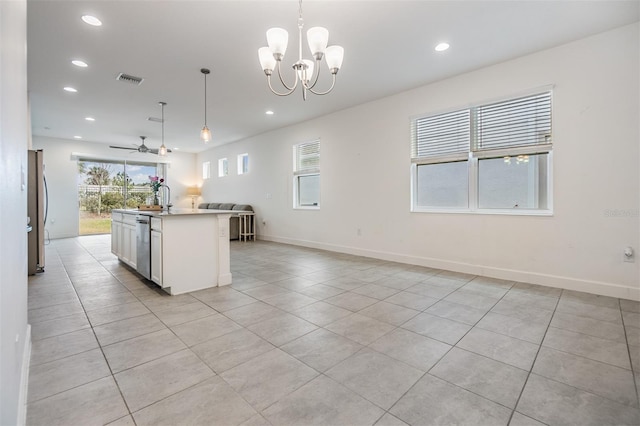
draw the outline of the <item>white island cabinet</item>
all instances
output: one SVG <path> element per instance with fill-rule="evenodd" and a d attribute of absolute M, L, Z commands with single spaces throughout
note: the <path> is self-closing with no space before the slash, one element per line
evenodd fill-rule
<path fill-rule="evenodd" d="M 135 215 L 124 214 L 115 212 L 112 215 L 111 251 L 123 262 L 135 269 L 137 265 L 136 236 Z"/>
<path fill-rule="evenodd" d="M 151 218 L 151 237 L 150 241 L 151 247 L 151 280 L 163 287 L 162 271 L 163 267 L 162 256 L 162 220 L 158 218 Z"/>
<path fill-rule="evenodd" d="M 132 210 L 113 210 L 112 215 L 112 253 L 125 263 L 135 268 L 138 255 L 136 251 L 136 216 L 150 216 L 150 244 L 149 248 L 151 280 L 173 295 L 180 294 L 212 287 L 231 284 L 229 232 L 229 220 L 231 212 L 223 211 L 178 209 L 170 212 L 155 212 Z"/>

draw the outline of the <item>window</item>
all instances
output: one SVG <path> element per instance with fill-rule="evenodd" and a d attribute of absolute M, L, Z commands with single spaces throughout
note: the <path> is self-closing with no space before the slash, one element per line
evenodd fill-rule
<path fill-rule="evenodd" d="M 222 158 L 218 160 L 218 177 L 223 177 L 228 175 L 228 162 L 227 158 Z"/>
<path fill-rule="evenodd" d="M 494 213 L 548 214 L 551 210 L 551 160 L 552 156 L 551 119 L 551 91 L 541 93 L 447 113 L 412 119 L 412 211 L 452 211 Z"/>
<path fill-rule="evenodd" d="M 151 204 L 149 199 L 153 194 L 150 184 L 149 176 L 157 176 L 166 178 L 166 164 L 123 160 L 113 160 L 79 157 L 78 162 L 77 184 L 79 208 L 79 235 L 111 233 L 110 222 L 104 220 L 106 215 L 110 214 L 113 209 L 136 208 L 140 205 Z M 164 191 L 160 191 L 160 197 L 165 196 Z"/>
<path fill-rule="evenodd" d="M 209 179 L 211 176 L 211 165 L 209 161 L 205 162 L 203 162 L 202 169 L 202 178 L 205 179 Z"/>
<path fill-rule="evenodd" d="M 249 154 L 245 153 L 237 156 L 237 174 L 240 175 L 248 173 Z"/>
<path fill-rule="evenodd" d="M 306 208 L 308 209 L 319 208 L 320 202 L 320 140 L 303 143 L 294 145 L 293 149 L 294 165 L 293 170 L 294 186 L 294 208 Z"/>

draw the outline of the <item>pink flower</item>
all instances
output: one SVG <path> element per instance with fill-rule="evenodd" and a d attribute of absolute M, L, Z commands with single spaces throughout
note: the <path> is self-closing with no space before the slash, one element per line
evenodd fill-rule
<path fill-rule="evenodd" d="M 151 187 L 154 192 L 158 192 L 160 188 L 165 180 L 162 178 L 157 177 L 159 176 L 149 176 L 149 179 L 151 183 Z"/>

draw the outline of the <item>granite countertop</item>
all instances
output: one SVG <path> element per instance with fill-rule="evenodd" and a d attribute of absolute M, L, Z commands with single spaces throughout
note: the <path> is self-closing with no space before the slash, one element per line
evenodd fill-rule
<path fill-rule="evenodd" d="M 157 217 L 177 216 L 190 215 L 217 214 L 234 214 L 238 212 L 227 210 L 221 210 L 199 209 L 187 209 L 173 208 L 169 211 L 164 210 L 160 211 L 145 210 L 131 209 L 113 209 L 112 212 L 128 214 L 136 214 Z"/>

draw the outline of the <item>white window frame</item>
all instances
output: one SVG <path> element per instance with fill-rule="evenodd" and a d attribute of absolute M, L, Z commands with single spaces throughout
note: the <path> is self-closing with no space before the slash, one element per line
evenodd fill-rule
<path fill-rule="evenodd" d="M 218 159 L 218 176 L 219 178 L 228 176 L 228 160 L 225 156 L 225 158 L 222 158 Z"/>
<path fill-rule="evenodd" d="M 474 146 L 476 139 L 475 110 L 483 106 L 548 92 L 551 100 L 551 118 L 553 122 L 553 98 L 552 87 L 548 86 L 536 90 L 501 99 L 483 103 L 460 109 L 460 111 L 469 110 L 471 114 L 470 139 L 470 145 L 466 157 L 468 173 L 468 208 L 442 207 L 426 207 L 417 205 L 418 193 L 418 166 L 466 160 L 461 154 L 448 154 L 426 158 L 418 158 L 413 147 L 415 135 L 415 122 L 419 119 L 457 111 L 453 110 L 434 114 L 422 115 L 411 118 L 412 132 L 411 187 L 411 212 L 438 213 L 459 213 L 474 214 L 509 215 L 553 216 L 553 146 L 549 137 L 549 143 L 506 148 L 481 150 Z M 547 175 L 546 190 L 547 196 L 545 209 L 505 208 L 496 209 L 490 208 L 482 208 L 478 207 L 479 193 L 479 161 L 485 159 L 512 157 L 520 155 L 535 155 L 538 154 L 547 154 Z"/>
<path fill-rule="evenodd" d="M 237 155 L 237 174 L 240 175 L 247 174 L 249 171 L 248 160 L 249 162 L 249 155 L 248 153 L 245 153 Z M 245 170 L 244 163 L 244 158 L 247 158 L 247 166 Z"/>
<path fill-rule="evenodd" d="M 293 208 L 301 210 L 320 210 L 320 202 L 321 190 L 319 191 L 317 204 L 313 205 L 301 205 L 299 197 L 300 184 L 299 183 L 301 177 L 312 176 L 318 176 L 320 179 L 320 140 L 316 138 L 316 140 L 300 143 L 293 146 Z M 317 156 L 318 160 L 316 166 L 308 167 L 304 167 L 299 160 L 298 152 L 305 147 L 310 147 L 314 145 L 317 146 Z"/>

